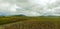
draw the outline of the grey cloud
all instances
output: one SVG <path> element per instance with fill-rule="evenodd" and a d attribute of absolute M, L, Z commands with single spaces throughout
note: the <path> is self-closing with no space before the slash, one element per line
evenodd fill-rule
<path fill-rule="evenodd" d="M 8 15 L 18 15 L 18 14 L 23 14 L 27 16 L 48 16 L 48 15 L 54 15 L 54 16 L 57 16 L 60 15 L 60 9 L 59 8 L 60 8 L 60 1 L 59 0 L 51 0 L 51 1 L 50 0 L 47 2 L 47 0 L 43 2 L 41 2 L 41 0 L 40 0 L 40 2 L 38 2 L 39 0 L 37 1 L 36 0 L 0 0 L 0 12 L 4 13 L 5 12 L 6 14 L 8 14 Z M 53 1 L 55 1 L 54 3 Z M 46 2 L 44 3 L 44 2 Z M 51 2 L 52 1 L 52 2 Z M 43 4 L 42 3 L 43 3 Z M 2 5 L 1 4 L 2 4 Z M 0 14 L 1 14 L 1 13 Z"/>

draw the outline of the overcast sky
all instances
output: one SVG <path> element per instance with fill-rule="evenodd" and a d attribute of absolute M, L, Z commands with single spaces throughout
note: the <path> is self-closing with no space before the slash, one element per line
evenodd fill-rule
<path fill-rule="evenodd" d="M 0 15 L 17 15 L 22 14 L 28 16 L 45 16 L 52 15 L 59 16 L 60 14 L 60 1 L 58 0 L 0 0 Z"/>

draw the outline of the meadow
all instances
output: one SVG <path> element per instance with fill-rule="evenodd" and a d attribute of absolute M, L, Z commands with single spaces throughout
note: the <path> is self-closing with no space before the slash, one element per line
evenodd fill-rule
<path fill-rule="evenodd" d="M 47 16 L 43 17 L 45 16 L 33 17 L 21 16 L 0 16 L 0 26 L 3 26 L 4 29 L 59 29 L 60 27 L 60 16 Z M 8 24 L 12 24 L 12 25 L 9 26 Z M 16 22 L 17 22 L 17 23 L 16 24 Z M 19 22 L 19 23 L 18 24 L 18 22 Z M 23 23 L 20 23 L 21 22 Z M 15 24 L 13 24 L 13 23 L 14 23 Z M 6 26 L 6 24 L 7 24 L 7 25 Z"/>

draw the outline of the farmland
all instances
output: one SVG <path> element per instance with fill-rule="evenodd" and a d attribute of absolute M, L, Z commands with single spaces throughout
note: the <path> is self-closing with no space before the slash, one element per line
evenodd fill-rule
<path fill-rule="evenodd" d="M 37 17 L 33 17 L 21 16 L 1 16 L 0 19 L 0 28 L 3 29 L 59 29 L 60 25 L 60 17 L 59 17 L 55 16 L 57 17 L 53 16 L 47 16 L 43 17 L 45 16 Z"/>

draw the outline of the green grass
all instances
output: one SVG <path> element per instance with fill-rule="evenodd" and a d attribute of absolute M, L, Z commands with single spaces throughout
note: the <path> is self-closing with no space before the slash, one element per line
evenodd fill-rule
<path fill-rule="evenodd" d="M 60 21 L 60 17 L 55 16 L 57 17 L 53 16 L 47 16 L 43 17 L 45 16 L 37 17 L 32 17 L 20 16 L 1 16 L 0 19 L 0 24 L 12 23 L 14 22 L 21 21 L 29 20 L 33 20 L 38 21 L 36 20 L 41 21 Z"/>
<path fill-rule="evenodd" d="M 12 24 L 13 25 L 8 26 L 10 25 L 7 26 L 9 27 L 5 26 L 6 29 L 8 28 L 9 29 L 18 29 L 22 26 L 23 29 L 27 29 L 27 28 L 30 29 L 35 29 L 35 28 L 40 29 L 41 28 L 46 29 L 51 29 L 49 28 L 53 29 L 55 29 L 53 28 L 58 29 L 60 26 L 60 17 L 54 16 L 47 16 L 43 17 L 45 16 L 37 17 L 32 17 L 20 16 L 3 16 L 5 17 L 1 16 L 0 19 L 0 25 L 1 25 L 5 24 L 3 25 L 8 24 Z M 21 21 L 23 23 L 17 23 L 15 22 L 20 22 Z M 15 28 L 13 27 L 18 26 Z M 50 26 L 47 28 L 45 27 Z M 14 24 L 11 23 L 16 23 Z M 34 28 L 32 28 L 33 26 Z M 46 25 L 43 25 L 44 24 Z M 19 25 L 20 25 L 20 26 L 19 27 Z M 37 26 L 37 27 L 36 28 L 36 26 Z M 42 27 L 40 27 L 40 26 L 41 26 Z M 23 28 L 23 27 L 24 27 L 25 28 Z M 55 27 L 56 27 L 56 28 L 55 28 Z"/>

